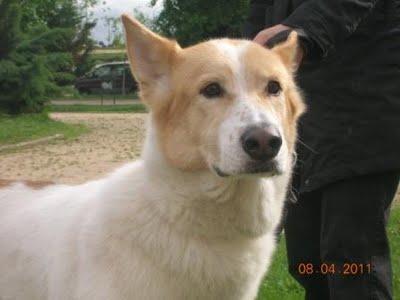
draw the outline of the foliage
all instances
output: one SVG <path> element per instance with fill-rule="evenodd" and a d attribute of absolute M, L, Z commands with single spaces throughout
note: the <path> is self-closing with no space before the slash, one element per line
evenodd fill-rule
<path fill-rule="evenodd" d="M 22 10 L 22 30 L 25 31 L 39 24 L 45 25 L 51 28 L 64 27 L 62 28 L 73 27 L 82 20 L 86 23 L 91 20 L 93 16 L 89 11 L 89 8 L 95 5 L 100 1 L 96 0 L 24 0 L 19 0 Z"/>
<path fill-rule="evenodd" d="M 93 66 L 89 58 L 91 52 L 93 51 L 95 43 L 90 36 L 91 31 L 96 24 L 94 22 L 90 23 L 85 23 L 82 28 L 78 35 L 71 41 L 72 54 L 74 62 L 76 68 L 75 71 L 75 75 L 80 76 L 88 72 Z"/>
<path fill-rule="evenodd" d="M 115 17 L 105 17 L 105 22 L 108 28 L 108 32 L 107 41 L 109 46 L 115 48 L 124 48 L 125 42 L 124 44 L 124 39 L 122 25 L 121 21 L 119 17 L 113 18 Z"/>
<path fill-rule="evenodd" d="M 69 70 L 56 70 L 59 72 L 67 72 L 79 76 L 88 71 L 93 66 L 88 63 L 89 54 L 93 49 L 95 44 L 90 35 L 91 31 L 96 24 L 88 10 L 93 5 L 97 4 L 98 0 L 20 0 L 23 4 L 23 13 L 22 22 L 23 30 L 33 35 L 33 31 L 38 31 L 43 35 L 41 40 L 37 39 L 37 44 L 41 45 L 49 52 L 61 52 L 70 54 L 69 62 L 72 58 L 72 63 Z M 56 83 L 60 85 L 66 84 L 67 82 L 62 81 Z M 73 80 L 68 83 L 73 82 L 74 76 L 67 76 Z M 65 75 L 61 78 L 68 78 Z M 43 34 L 47 30 L 47 34 Z M 59 74 L 56 78 L 60 78 Z"/>
<path fill-rule="evenodd" d="M 1 48 L 0 55 L 0 109 L 4 110 L 10 113 L 15 114 L 23 112 L 38 112 L 43 108 L 45 100 L 45 96 L 48 91 L 52 90 L 52 86 L 50 82 L 50 75 L 45 65 L 43 58 L 32 53 L 21 50 L 18 47 L 23 45 L 27 47 L 28 43 L 24 40 L 20 30 L 21 10 L 17 0 L 2 1 L 0 4 L 0 29 L 1 45 L 7 45 Z"/>
<path fill-rule="evenodd" d="M 10 1 L 10 2 L 3 0 L 0 3 L 0 58 L 6 58 L 17 45 L 20 39 L 20 20 L 21 16 L 18 7 L 17 3 Z"/>
<path fill-rule="evenodd" d="M 87 8 L 97 3 L 97 0 L 0 0 L 0 109 L 15 114 L 25 112 L 36 112 L 41 111 L 48 96 L 58 94 L 61 86 L 70 85 L 79 76 L 91 69 L 93 65 L 90 59 L 90 53 L 94 47 L 94 42 L 90 36 L 91 30 L 95 25 Z"/>
<path fill-rule="evenodd" d="M 57 86 L 61 86 L 69 84 L 74 81 L 75 77 L 73 71 L 74 67 L 73 54 L 64 50 L 71 47 L 70 42 L 73 36 L 73 30 L 69 28 L 57 28 L 50 30 L 45 26 L 39 26 L 34 29 L 35 34 L 26 35 L 24 41 L 18 48 L 19 53 L 23 53 L 25 55 L 33 55 L 42 57 L 43 61 L 50 73 L 50 78 Z"/>
<path fill-rule="evenodd" d="M 160 29 L 156 24 L 158 18 L 153 18 L 146 15 L 141 11 L 136 8 L 133 13 L 135 18 L 141 23 L 147 27 L 148 28 L 155 32 L 162 33 Z"/>
<path fill-rule="evenodd" d="M 161 33 L 167 36 L 175 38 L 184 46 L 198 42 L 206 39 L 220 37 L 239 37 L 243 23 L 247 14 L 248 4 L 249 0 L 236 0 L 232 1 L 214 0 L 164 0 L 164 7 L 162 11 L 155 21 L 155 25 Z M 152 0 L 152 5 L 156 4 L 157 0 Z"/>

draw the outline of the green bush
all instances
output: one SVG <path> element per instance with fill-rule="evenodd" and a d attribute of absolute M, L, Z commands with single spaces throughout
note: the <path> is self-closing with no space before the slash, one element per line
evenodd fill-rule
<path fill-rule="evenodd" d="M 154 21 L 154 29 L 167 36 L 177 39 L 180 44 L 184 46 L 190 45 L 210 38 L 227 37 L 239 37 L 244 22 L 247 15 L 249 0 L 236 0 L 232 1 L 216 0 L 163 0 L 164 7 L 160 14 Z M 151 0 L 153 6 L 158 0 Z"/>
<path fill-rule="evenodd" d="M 44 59 L 40 56 L 18 49 L 26 42 L 20 32 L 20 19 L 21 13 L 18 1 L 14 0 L 0 2 L 0 45 L 8 45 L 0 50 L 0 109 L 11 114 L 16 114 L 24 112 L 38 112 L 42 110 L 44 106 L 46 93 L 51 89 L 50 72 L 46 69 Z"/>
<path fill-rule="evenodd" d="M 72 84 L 76 77 L 88 71 L 92 66 L 89 55 L 95 44 L 90 37 L 90 32 L 95 24 L 84 19 L 80 1 L 72 0 L 42 1 L 36 0 L 0 0 L 0 110 L 13 114 L 28 112 L 42 112 L 46 100 L 51 96 L 57 96 L 61 94 L 63 86 L 68 86 Z"/>

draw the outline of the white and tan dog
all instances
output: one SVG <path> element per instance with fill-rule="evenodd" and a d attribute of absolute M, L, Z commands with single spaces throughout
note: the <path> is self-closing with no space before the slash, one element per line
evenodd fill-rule
<path fill-rule="evenodd" d="M 269 264 L 275 243 L 273 232 L 279 221 L 291 171 L 296 135 L 296 121 L 303 110 L 303 104 L 293 81 L 292 72 L 297 42 L 294 33 L 287 41 L 271 50 L 245 40 L 212 40 L 183 50 L 177 43 L 156 35 L 128 16 L 122 16 L 126 31 L 128 52 L 133 72 L 140 85 L 142 99 L 151 110 L 142 159 L 123 167 L 106 178 L 77 186 L 54 185 L 41 189 L 32 189 L 20 183 L 0 189 L 0 300 L 62 300 L 181 299 L 254 299 Z"/>

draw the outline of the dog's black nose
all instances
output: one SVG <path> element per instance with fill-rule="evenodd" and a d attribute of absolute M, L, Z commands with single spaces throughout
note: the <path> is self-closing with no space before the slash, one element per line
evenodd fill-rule
<path fill-rule="evenodd" d="M 271 126 L 252 126 L 247 128 L 241 137 L 242 146 L 244 150 L 249 156 L 255 160 L 261 160 L 259 161 L 269 160 L 275 157 L 278 153 L 281 147 L 282 143 L 282 139 L 278 131 L 275 127 Z"/>

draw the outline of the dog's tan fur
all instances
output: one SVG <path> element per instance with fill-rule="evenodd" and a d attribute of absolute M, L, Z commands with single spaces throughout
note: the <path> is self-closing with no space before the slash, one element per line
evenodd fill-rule
<path fill-rule="evenodd" d="M 22 184 L 28 187 L 35 189 L 41 189 L 49 186 L 54 185 L 54 182 L 46 181 L 38 181 L 24 180 L 20 181 L 16 180 L 8 180 L 0 179 L 0 188 L 10 187 L 11 186 L 15 184 Z"/>

